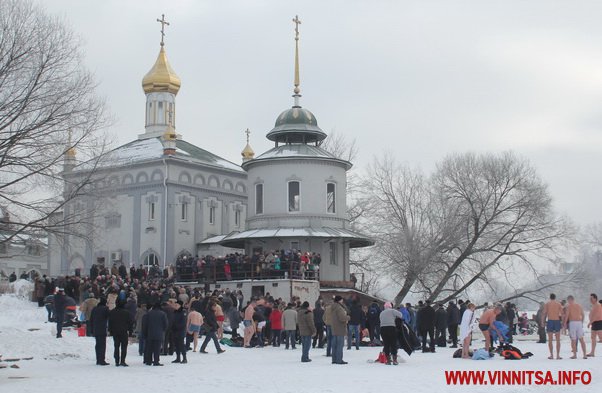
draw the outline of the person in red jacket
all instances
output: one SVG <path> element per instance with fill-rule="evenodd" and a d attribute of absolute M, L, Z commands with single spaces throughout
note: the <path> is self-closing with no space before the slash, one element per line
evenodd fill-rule
<path fill-rule="evenodd" d="M 272 310 L 269 317 L 271 325 L 272 337 L 272 347 L 279 347 L 281 342 L 282 321 L 281 320 L 282 314 L 282 310 L 280 305 L 276 306 Z"/>

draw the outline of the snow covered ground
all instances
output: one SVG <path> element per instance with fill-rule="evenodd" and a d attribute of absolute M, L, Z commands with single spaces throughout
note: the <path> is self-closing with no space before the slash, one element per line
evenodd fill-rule
<path fill-rule="evenodd" d="M 0 368 L 0 392 L 135 392 L 140 391 L 153 392 L 220 391 L 254 393 L 353 392 L 363 393 L 492 391 L 497 392 L 582 392 L 602 391 L 602 345 L 598 349 L 599 357 L 585 360 L 569 360 L 569 342 L 564 338 L 562 354 L 565 360 L 547 360 L 547 346 L 529 341 L 519 341 L 515 344 L 525 351 L 531 351 L 536 355 L 529 360 L 507 361 L 499 357 L 485 361 L 452 359 L 452 349 L 440 348 L 436 354 L 416 353 L 409 357 L 403 353 L 404 362 L 397 367 L 367 363 L 378 356 L 379 348 L 345 349 L 344 358 L 349 365 L 331 365 L 323 350 L 315 349 L 310 352 L 312 363 L 300 363 L 301 349 L 291 350 L 267 347 L 262 349 L 227 348 L 226 354 L 217 355 L 212 344 L 208 348 L 210 354 L 188 353 L 189 363 L 184 365 L 170 363 L 173 358 L 163 358 L 164 367 L 145 367 L 137 352 L 137 345 L 130 346 L 128 357 L 129 368 L 95 365 L 94 339 L 78 336 L 75 330 L 64 332 L 62 339 L 55 339 L 55 324 L 44 323 L 46 318 L 45 309 L 13 295 L 0 295 L 0 353 L 4 359 L 31 357 L 34 359 L 0 363 L 9 366 L 17 363 L 19 368 Z M 592 380 L 588 386 L 473 386 L 447 385 L 445 377 L 445 370 L 526 370 L 543 371 L 574 370 L 591 372 Z M 107 340 L 107 361 L 112 362 L 112 339 Z M 475 344 L 481 344 L 481 336 L 477 332 Z"/>

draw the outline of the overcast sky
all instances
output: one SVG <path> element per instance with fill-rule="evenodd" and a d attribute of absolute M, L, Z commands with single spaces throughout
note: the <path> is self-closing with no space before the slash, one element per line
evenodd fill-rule
<path fill-rule="evenodd" d="M 582 224 L 602 220 L 602 108 L 602 1 L 503 0 L 497 1 L 391 1 L 177 0 L 101 0 L 54 0 L 41 2 L 50 13 L 63 16 L 84 41 L 85 60 L 99 81 L 99 93 L 106 98 L 117 122 L 113 128 L 116 146 L 133 140 L 144 131 L 144 96 L 140 81 L 152 66 L 159 51 L 160 24 L 155 20 L 163 14 L 170 23 L 165 38 L 168 59 L 183 83 L 177 98 L 177 131 L 184 139 L 239 164 L 245 141 L 244 129 L 252 130 L 251 145 L 258 154 L 273 146 L 265 137 L 280 112 L 292 105 L 294 34 L 292 19 L 297 13 L 302 21 L 300 46 L 302 105 L 313 112 L 325 133 L 336 131 L 356 140 L 361 152 L 354 165 L 361 171 L 374 157 L 390 149 L 400 160 L 428 171 L 449 152 L 514 150 L 529 159 L 549 185 L 557 210 Z"/>

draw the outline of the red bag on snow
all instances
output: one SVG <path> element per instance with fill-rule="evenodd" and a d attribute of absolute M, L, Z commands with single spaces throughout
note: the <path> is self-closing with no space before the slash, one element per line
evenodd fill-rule
<path fill-rule="evenodd" d="M 377 362 L 385 364 L 386 362 L 387 364 L 387 358 L 384 352 L 380 352 L 378 357 Z"/>

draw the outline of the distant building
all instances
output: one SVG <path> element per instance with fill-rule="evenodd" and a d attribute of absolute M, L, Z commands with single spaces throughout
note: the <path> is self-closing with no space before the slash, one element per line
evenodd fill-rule
<path fill-rule="evenodd" d="M 7 277 L 14 272 L 19 278 L 23 273 L 31 277 L 38 275 L 48 274 L 48 260 L 47 256 L 48 252 L 47 237 L 44 235 L 31 232 L 31 231 L 16 233 L 12 228 L 10 220 L 10 215 L 6 208 L 0 206 L 0 277 Z"/>

